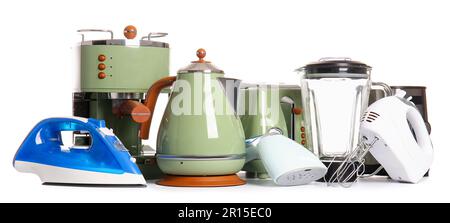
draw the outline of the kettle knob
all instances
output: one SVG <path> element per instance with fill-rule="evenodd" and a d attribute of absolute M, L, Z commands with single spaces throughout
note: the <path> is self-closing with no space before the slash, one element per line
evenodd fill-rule
<path fill-rule="evenodd" d="M 204 57 L 206 56 L 206 52 L 205 49 L 201 48 L 197 50 L 196 53 L 197 57 L 199 58 L 198 62 L 200 63 L 204 63 Z"/>
<path fill-rule="evenodd" d="M 125 37 L 128 39 L 134 39 L 137 35 L 137 31 L 136 27 L 132 25 L 129 25 L 125 27 L 123 32 Z"/>

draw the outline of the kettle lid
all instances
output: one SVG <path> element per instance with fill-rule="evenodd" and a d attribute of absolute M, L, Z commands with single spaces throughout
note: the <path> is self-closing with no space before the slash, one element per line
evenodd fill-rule
<path fill-rule="evenodd" d="M 218 73 L 222 74 L 225 72 L 215 66 L 209 61 L 205 61 L 204 58 L 206 55 L 206 51 L 201 48 L 197 50 L 196 54 L 199 59 L 196 61 L 192 61 L 191 64 L 177 71 L 179 72 L 176 73 L 180 74 L 196 72 L 211 73 Z"/>
<path fill-rule="evenodd" d="M 361 62 L 352 60 L 349 58 L 322 58 L 317 62 L 310 63 L 305 66 L 298 69 L 298 71 L 302 71 L 306 74 L 331 73 L 338 73 L 361 74 L 370 74 L 371 67 Z"/>

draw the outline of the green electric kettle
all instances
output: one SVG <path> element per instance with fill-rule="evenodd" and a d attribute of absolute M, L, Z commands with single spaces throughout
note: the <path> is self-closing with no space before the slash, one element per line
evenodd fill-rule
<path fill-rule="evenodd" d="M 143 140 L 148 138 L 152 117 L 159 92 L 165 87 L 172 86 L 170 97 L 161 122 L 157 138 L 156 159 L 159 167 L 165 175 L 157 184 L 168 186 L 229 186 L 246 184 L 235 174 L 243 168 L 245 161 L 245 137 L 242 125 L 230 101 L 225 94 L 225 88 L 222 84 L 220 79 L 224 77 L 224 72 L 205 60 L 206 52 L 202 48 L 197 51 L 198 60 L 193 62 L 188 66 L 178 71 L 176 77 L 165 77 L 154 83 L 148 91 L 145 103 L 151 113 L 149 120 L 141 125 L 140 136 Z"/>

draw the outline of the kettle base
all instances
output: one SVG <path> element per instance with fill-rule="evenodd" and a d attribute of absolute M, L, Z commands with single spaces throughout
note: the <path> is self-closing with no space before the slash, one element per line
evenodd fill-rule
<path fill-rule="evenodd" d="M 243 185 L 247 182 L 239 178 L 235 173 L 230 175 L 210 176 L 192 176 L 170 175 L 166 175 L 160 180 L 156 182 L 159 185 L 167 186 L 182 187 L 213 187 L 236 186 Z"/>

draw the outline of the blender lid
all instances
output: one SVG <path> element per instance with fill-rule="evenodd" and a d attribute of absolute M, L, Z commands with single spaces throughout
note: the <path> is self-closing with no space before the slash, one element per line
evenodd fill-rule
<path fill-rule="evenodd" d="M 177 71 L 179 72 L 176 73 L 180 74 L 197 72 L 210 73 L 218 73 L 222 74 L 225 72 L 213 65 L 210 61 L 206 61 L 203 59 L 206 55 L 206 51 L 201 48 L 197 50 L 196 54 L 199 59 L 196 61 L 191 61 L 193 62 L 189 65 Z"/>
<path fill-rule="evenodd" d="M 310 63 L 303 67 L 296 70 L 298 71 L 302 71 L 306 74 L 333 73 L 339 73 L 362 74 L 370 74 L 371 67 L 361 62 L 352 60 L 349 58 L 322 58 L 317 62 Z"/>

